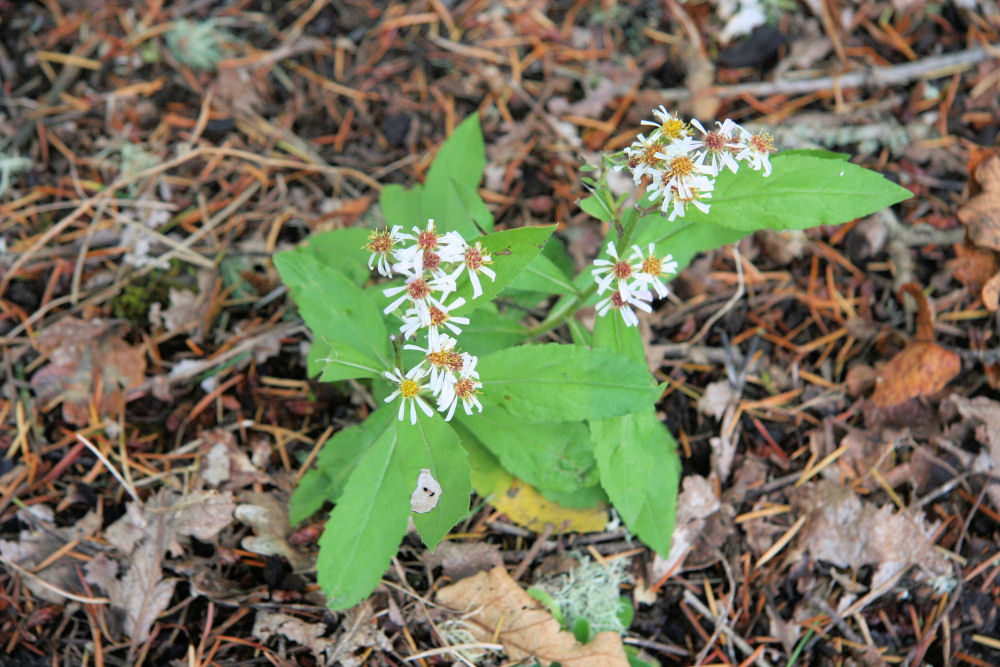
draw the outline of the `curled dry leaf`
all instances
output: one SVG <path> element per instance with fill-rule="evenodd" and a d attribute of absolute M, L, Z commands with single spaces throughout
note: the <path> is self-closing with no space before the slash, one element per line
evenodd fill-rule
<path fill-rule="evenodd" d="M 918 565 L 922 571 L 941 576 L 951 571 L 948 561 L 935 550 L 933 539 L 938 524 L 927 524 L 919 514 L 907 511 L 894 511 L 890 504 L 876 509 L 873 503 L 864 502 L 851 488 L 824 479 L 804 486 L 790 494 L 792 502 L 807 519 L 798 537 L 797 546 L 788 557 L 793 560 L 807 550 L 814 558 L 830 562 L 839 567 L 857 568 L 872 565 L 878 568 L 872 583 L 873 589 L 892 575 L 911 565 Z"/>
<path fill-rule="evenodd" d="M 265 611 L 258 611 L 251 634 L 263 642 L 267 642 L 273 637 L 278 635 L 309 649 L 317 659 L 328 665 L 329 657 L 334 648 L 333 643 L 327 638 L 322 637 L 328 629 L 325 623 L 309 623 L 297 617 L 280 613 L 273 613 Z"/>
<path fill-rule="evenodd" d="M 951 395 L 950 400 L 956 406 L 963 418 L 981 423 L 976 430 L 976 439 L 985 445 L 987 450 L 987 456 L 977 460 L 975 467 L 977 472 L 983 472 L 991 475 L 994 480 L 1000 468 L 1000 403 L 985 397 L 977 397 L 970 400 L 958 395 Z M 990 482 L 987 487 L 987 493 L 995 508 L 1000 509 L 1000 483 Z"/>
<path fill-rule="evenodd" d="M 101 516 L 96 512 L 90 512 L 72 526 L 61 528 L 54 525 L 55 513 L 48 505 L 36 504 L 17 511 L 16 515 L 20 521 L 30 527 L 20 531 L 16 540 L 0 539 L 0 557 L 34 573 L 35 577 L 23 577 L 23 584 L 39 599 L 58 604 L 66 603 L 66 599 L 55 589 L 81 594 L 85 591 L 77 574 L 77 561 L 69 556 L 62 556 L 54 560 L 50 557 L 70 542 L 89 538 L 101 527 Z M 37 567 L 44 563 L 48 563 L 42 570 Z"/>
<path fill-rule="evenodd" d="M 962 244 L 957 243 L 953 246 L 955 254 L 955 258 L 947 263 L 955 278 L 969 289 L 973 293 L 978 292 L 1000 269 L 997 252 L 977 247 L 968 242 Z"/>
<path fill-rule="evenodd" d="M 270 495 L 259 493 L 251 493 L 244 497 L 247 502 L 236 507 L 235 516 L 238 520 L 254 528 L 256 535 L 244 537 L 240 545 L 249 551 L 264 555 L 278 555 L 286 558 L 296 572 L 308 568 L 309 558 L 290 545 L 288 539 L 291 532 L 288 517 L 288 507 Z"/>
<path fill-rule="evenodd" d="M 84 425 L 90 422 L 90 403 L 95 402 L 98 414 L 102 416 L 116 414 L 124 407 L 129 390 L 141 384 L 145 379 L 146 362 L 142 348 L 130 346 L 123 340 L 120 323 L 101 319 L 81 320 L 67 315 L 39 333 L 36 345 L 40 353 L 49 355 L 49 363 L 32 375 L 32 385 L 43 404 L 58 398 L 62 400 L 62 416 L 70 424 Z M 100 396 L 94 397 L 97 386 L 101 387 Z"/>
<path fill-rule="evenodd" d="M 503 559 L 498 545 L 485 542 L 458 542 L 446 540 L 438 544 L 433 552 L 425 552 L 423 558 L 426 565 L 432 568 L 438 566 L 443 566 L 443 575 L 456 580 L 461 579 L 503 564 Z"/>
<path fill-rule="evenodd" d="M 127 505 L 126 514 L 106 529 L 104 534 L 107 541 L 123 555 L 124 574 L 118 578 L 119 565 L 101 553 L 85 565 L 86 580 L 107 591 L 112 607 L 124 613 L 124 631 L 136 645 L 145 642 L 157 617 L 168 607 L 174 592 L 175 581 L 163 577 L 162 561 L 168 548 L 178 556 L 183 551 L 177 541 L 180 536 L 193 536 L 202 541 L 209 541 L 231 523 L 235 504 L 230 493 L 198 492 L 179 497 L 169 489 L 164 489 L 144 503 L 132 502 Z"/>
<path fill-rule="evenodd" d="M 900 404 L 911 398 L 933 395 L 943 389 L 961 370 L 961 361 L 958 354 L 933 342 L 933 331 L 930 308 L 923 293 L 917 285 L 909 283 L 903 286 L 902 291 L 911 294 L 918 302 L 918 320 L 916 336 L 907 346 L 878 371 L 872 401 L 878 408 L 889 408 Z"/>
<path fill-rule="evenodd" d="M 994 250 L 1000 251 L 1000 156 L 994 155 L 980 162 L 973 175 L 982 190 L 957 211 L 957 216 L 966 227 L 970 238 L 976 245 Z"/>
<path fill-rule="evenodd" d="M 1000 306 L 1000 271 L 989 279 L 983 286 L 981 292 L 981 297 L 986 308 L 992 312 L 996 312 Z"/>
<path fill-rule="evenodd" d="M 437 602 L 460 612 L 478 641 L 488 643 L 500 641 L 511 659 L 536 658 L 543 666 L 556 662 L 566 667 L 626 667 L 628 663 L 620 637 L 616 632 L 599 632 L 588 644 L 580 645 L 570 632 L 562 630 L 559 624 L 539 602 L 530 596 L 509 576 L 504 568 L 496 567 L 488 572 L 482 572 L 439 590 L 436 597 Z"/>
<path fill-rule="evenodd" d="M 678 570 L 703 531 L 707 518 L 719 511 L 722 505 L 713 492 L 712 485 L 707 479 L 699 475 L 686 475 L 682 482 L 682 490 L 679 496 L 676 522 L 669 555 L 665 560 L 656 553 L 652 567 L 652 581 L 657 581 L 668 574 Z"/>

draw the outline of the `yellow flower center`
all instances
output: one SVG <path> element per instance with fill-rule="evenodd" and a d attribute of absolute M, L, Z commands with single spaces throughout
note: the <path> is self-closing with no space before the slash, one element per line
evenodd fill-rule
<path fill-rule="evenodd" d="M 407 378 L 402 381 L 399 386 L 403 399 L 413 399 L 419 394 L 420 388 L 417 382 Z"/>

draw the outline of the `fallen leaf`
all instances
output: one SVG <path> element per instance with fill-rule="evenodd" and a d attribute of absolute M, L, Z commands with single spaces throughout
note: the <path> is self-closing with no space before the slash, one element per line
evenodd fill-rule
<path fill-rule="evenodd" d="M 980 291 L 985 284 L 1000 270 L 1000 264 L 996 252 L 979 248 L 967 242 L 954 245 L 955 258 L 947 263 L 948 268 L 952 271 L 955 278 L 964 285 L 973 293 Z"/>
<path fill-rule="evenodd" d="M 957 216 L 966 227 L 970 238 L 976 245 L 1000 251 L 1000 156 L 994 155 L 979 164 L 975 169 L 974 176 L 982 191 L 970 198 L 968 202 L 957 211 Z"/>
<path fill-rule="evenodd" d="M 707 415 L 713 416 L 717 420 L 721 420 L 726 411 L 734 399 L 738 397 L 731 383 L 727 380 L 720 380 L 707 385 L 702 395 L 697 402 L 697 406 L 698 410 Z"/>
<path fill-rule="evenodd" d="M 240 545 L 249 551 L 264 555 L 278 555 L 286 558 L 296 572 L 306 569 L 310 563 L 310 559 L 289 544 L 288 539 L 291 532 L 288 519 L 288 507 L 270 495 L 259 493 L 251 493 L 244 498 L 247 502 L 237 506 L 234 514 L 238 520 L 254 528 L 256 535 L 244 537 Z"/>
<path fill-rule="evenodd" d="M 588 644 L 580 645 L 571 632 L 563 631 L 559 624 L 539 602 L 527 594 L 507 573 L 503 567 L 497 567 L 487 572 L 482 572 L 439 590 L 436 597 L 437 602 L 458 611 L 469 625 L 477 640 L 486 643 L 500 642 L 511 659 L 535 658 L 544 666 L 556 662 L 567 667 L 574 665 L 593 667 L 627 666 L 628 662 L 619 634 L 609 631 L 598 633 Z"/>
<path fill-rule="evenodd" d="M 440 543 L 433 552 L 424 552 L 423 560 L 427 566 L 431 568 L 441 566 L 443 570 L 443 575 L 455 580 L 461 579 L 503 564 L 503 559 L 498 545 L 485 542 L 456 542 L 445 540 Z"/>
<path fill-rule="evenodd" d="M 193 536 L 202 541 L 212 540 L 224 526 L 231 524 L 235 507 L 231 493 L 195 492 L 182 497 L 167 488 L 163 489 L 144 503 L 137 501 L 128 503 L 125 514 L 104 531 L 105 539 L 123 555 L 124 574 L 118 579 L 119 565 L 103 554 L 96 556 L 84 567 L 87 581 L 105 590 L 113 608 L 124 613 L 123 630 L 136 646 L 146 641 L 157 618 L 170 605 L 176 581 L 163 577 L 163 559 L 168 549 L 178 555 L 184 552 L 177 540 L 181 536 Z"/>
<path fill-rule="evenodd" d="M 211 300 L 216 279 L 216 271 L 200 270 L 197 278 L 198 286 L 197 290 L 169 288 L 169 306 L 164 310 L 158 302 L 151 304 L 149 312 L 149 322 L 153 327 L 165 329 L 166 333 L 173 334 L 183 330 L 188 330 L 190 339 L 197 343 L 201 343 L 204 336 L 206 323 L 204 319 L 206 310 Z"/>
<path fill-rule="evenodd" d="M 984 304 L 987 309 L 992 312 L 996 312 L 1000 306 L 1000 271 L 989 279 L 983 286 L 981 292 L 981 296 Z"/>
<path fill-rule="evenodd" d="M 545 498 L 535 488 L 519 479 L 513 477 L 505 489 L 502 484 L 494 487 L 489 499 L 490 504 L 496 509 L 506 515 L 510 520 L 535 532 L 541 532 L 548 522 L 560 530 L 583 533 L 603 531 L 607 524 L 607 512 L 604 506 L 587 509 L 567 508 Z"/>
<path fill-rule="evenodd" d="M 878 371 L 872 401 L 878 408 L 888 408 L 899 405 L 911 398 L 933 395 L 943 389 L 961 370 L 961 361 L 958 354 L 933 342 L 933 328 L 931 320 L 931 310 L 923 293 L 915 283 L 907 283 L 901 290 L 912 295 L 918 302 L 917 331 L 915 337 L 907 346 Z"/>
<path fill-rule="evenodd" d="M 82 320 L 67 315 L 46 328 L 38 335 L 36 346 L 39 352 L 48 355 L 49 363 L 34 374 L 31 383 L 41 402 L 47 403 L 58 397 L 62 402 L 62 416 L 68 423 L 85 426 L 90 420 L 90 404 L 95 398 L 94 393 L 98 383 L 102 389 L 96 407 L 99 416 L 119 414 L 127 399 L 128 391 L 145 381 L 146 360 L 142 348 L 128 345 L 123 339 L 119 322 L 99 319 Z"/>
<path fill-rule="evenodd" d="M 997 471 L 1000 471 L 1000 403 L 985 397 L 977 397 L 970 400 L 954 393 L 949 400 L 954 404 L 965 419 L 978 421 L 981 425 L 976 428 L 976 439 L 986 446 L 987 456 L 977 465 L 978 471 L 989 474 L 991 479 L 995 479 Z M 1000 483 L 989 482 L 987 486 L 987 493 L 995 508 L 1000 509 Z"/>
<path fill-rule="evenodd" d="M 720 510 L 721 503 L 715 495 L 710 482 L 702 476 L 693 474 L 684 476 L 682 482 L 682 490 L 678 498 L 677 513 L 674 533 L 668 558 L 663 558 L 656 553 L 652 567 L 652 575 L 651 580 L 655 582 L 672 572 L 678 572 L 691 549 L 702 532 L 707 518 Z"/>
<path fill-rule="evenodd" d="M 68 528 L 59 528 L 54 523 L 55 514 L 48 505 L 36 504 L 16 511 L 15 516 L 30 527 L 20 531 L 16 540 L 0 540 L 0 557 L 34 573 L 35 577 L 23 577 L 22 582 L 37 598 L 57 604 L 64 604 L 67 599 L 45 584 L 71 593 L 85 594 L 85 588 L 81 585 L 76 568 L 78 561 L 68 556 L 62 556 L 51 562 L 45 568 L 35 571 L 38 565 L 49 561 L 50 557 L 69 542 L 89 538 L 100 528 L 102 520 L 100 515 L 92 511 Z"/>
<path fill-rule="evenodd" d="M 267 642 L 278 635 L 309 649 L 317 659 L 326 664 L 330 664 L 330 654 L 333 650 L 334 646 L 330 639 L 321 637 L 328 631 L 328 626 L 324 623 L 309 623 L 297 617 L 285 614 L 262 611 L 258 611 L 255 620 L 251 635 L 263 642 Z"/>
<path fill-rule="evenodd" d="M 906 511 L 895 511 L 890 504 L 877 509 L 873 503 L 863 501 L 852 488 L 826 480 L 820 480 L 792 491 L 789 496 L 799 513 L 808 517 L 797 537 L 797 545 L 787 557 L 793 563 L 806 551 L 814 558 L 830 562 L 838 567 L 856 569 L 866 566 L 878 567 L 870 587 L 877 588 L 877 583 L 912 565 L 918 565 L 922 571 L 942 576 L 952 571 L 948 561 L 936 551 L 932 538 L 939 523 L 927 524 L 919 514 Z"/>
<path fill-rule="evenodd" d="M 200 477 L 209 487 L 234 490 L 248 486 L 256 482 L 271 482 L 270 478 L 257 467 L 237 444 L 232 432 L 220 429 L 213 429 L 200 433 L 201 446 L 200 450 L 204 453 L 199 470 Z"/>

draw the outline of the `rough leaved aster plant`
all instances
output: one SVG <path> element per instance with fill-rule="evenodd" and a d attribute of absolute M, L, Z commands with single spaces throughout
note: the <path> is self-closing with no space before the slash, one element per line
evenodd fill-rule
<path fill-rule="evenodd" d="M 386 224 L 375 230 L 351 228 L 317 234 L 298 248 L 277 254 L 274 262 L 314 337 L 308 358 L 308 373 L 324 381 L 354 380 L 370 391 L 372 412 L 361 424 L 343 429 L 327 442 L 293 494 L 290 519 L 296 523 L 318 511 L 327 499 L 334 504 L 320 542 L 317 577 L 333 608 L 347 608 L 369 595 L 388 566 L 412 518 L 425 544 L 432 549 L 469 510 L 473 487 L 487 495 L 491 475 L 503 469 L 529 483 L 549 499 L 572 509 L 612 503 L 630 530 L 661 555 L 670 551 L 680 469 L 674 439 L 656 415 L 655 405 L 662 392 L 649 371 L 637 327 L 639 316 L 668 294 L 667 282 L 699 252 L 731 243 L 758 229 L 798 229 L 849 221 L 907 198 L 910 192 L 836 154 L 822 151 L 774 151 L 772 138 L 725 120 L 709 130 L 696 120 L 686 121 L 659 107 L 636 140 L 621 153 L 605 156 L 584 180 L 592 193 L 579 206 L 608 225 L 606 253 L 579 274 L 551 226 L 494 231 L 493 217 L 477 191 L 485 165 L 482 135 L 475 115 L 464 121 L 441 147 L 422 187 L 385 186 L 379 199 Z M 639 191 L 635 202 L 610 190 L 606 175 L 614 169 L 630 172 Z M 591 331 L 575 314 L 593 306 L 598 316 Z"/>

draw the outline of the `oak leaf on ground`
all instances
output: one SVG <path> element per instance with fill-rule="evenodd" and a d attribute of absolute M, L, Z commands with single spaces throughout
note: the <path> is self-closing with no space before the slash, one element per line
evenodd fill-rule
<path fill-rule="evenodd" d="M 561 626 L 539 602 L 527 594 L 507 573 L 503 567 L 496 567 L 488 572 L 482 572 L 439 590 L 435 601 L 464 614 L 463 618 L 478 641 L 502 643 L 510 659 L 536 658 L 545 667 L 556 661 L 565 667 L 626 667 L 628 663 L 620 637 L 617 633 L 607 631 L 596 634 L 590 642 L 580 645 L 571 632 L 562 630 Z"/>
<path fill-rule="evenodd" d="M 970 198 L 968 202 L 957 211 L 958 218 L 966 227 L 970 238 L 976 245 L 1000 251 L 1000 156 L 994 155 L 982 161 L 975 169 L 974 176 L 982 191 Z"/>
<path fill-rule="evenodd" d="M 117 414 L 124 406 L 129 390 L 144 382 L 146 366 L 145 356 L 141 347 L 130 346 L 123 340 L 120 323 L 101 319 L 81 320 L 67 315 L 46 328 L 38 335 L 36 346 L 39 352 L 49 356 L 49 363 L 32 376 L 32 387 L 44 404 L 56 398 L 61 398 L 63 419 L 72 424 L 84 425 L 90 422 L 90 406 L 97 388 L 101 388 L 96 407 L 99 416 Z"/>
<path fill-rule="evenodd" d="M 911 294 L 918 302 L 917 330 L 913 340 L 878 371 L 872 401 L 878 408 L 888 408 L 899 405 L 912 398 L 932 395 L 943 389 L 961 370 L 961 361 L 958 354 L 934 342 L 930 307 L 920 287 L 912 282 L 902 286 L 902 291 Z"/>

